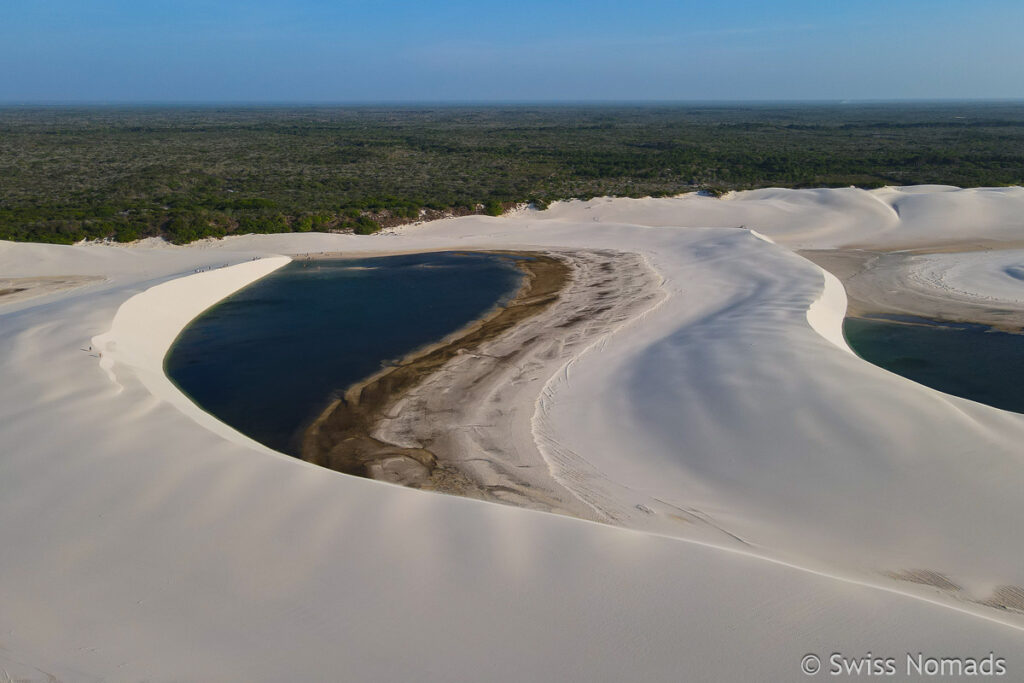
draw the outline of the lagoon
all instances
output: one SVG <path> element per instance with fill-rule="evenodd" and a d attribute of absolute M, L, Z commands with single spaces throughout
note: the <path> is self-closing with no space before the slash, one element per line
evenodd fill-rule
<path fill-rule="evenodd" d="M 1024 335 L 997 331 L 982 325 L 959 323 L 943 323 L 910 317 L 890 318 L 851 318 L 844 321 L 844 333 L 850 346 L 858 355 L 872 363 L 934 389 L 1006 410 L 1024 414 Z"/>
<path fill-rule="evenodd" d="M 345 389 L 420 347 L 442 339 L 512 298 L 524 279 L 513 258 L 491 253 L 440 252 L 369 258 L 296 261 L 241 290 L 203 313 L 182 331 L 165 358 L 165 370 L 169 378 L 200 407 L 241 432 L 278 451 L 298 456 L 303 430 Z"/>

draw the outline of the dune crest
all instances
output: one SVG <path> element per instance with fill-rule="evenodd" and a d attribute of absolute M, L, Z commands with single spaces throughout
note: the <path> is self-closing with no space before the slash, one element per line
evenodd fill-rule
<path fill-rule="evenodd" d="M 794 251 L 829 252 L 844 264 L 851 253 L 904 254 L 896 271 L 923 297 L 946 297 L 1020 312 L 1019 247 L 1024 189 L 762 190 L 730 196 L 570 202 L 499 218 L 472 216 L 395 229 L 376 237 L 325 234 L 253 235 L 184 248 L 3 244 L 0 269 L 9 278 L 79 275 L 106 278 L 81 288 L 0 305 L 0 341 L 8 351 L 0 366 L 0 641 L 0 666 L 21 676 L 40 670 L 59 679 L 330 680 L 335 678 L 445 680 L 622 680 L 641 672 L 652 679 L 793 680 L 807 652 L 975 653 L 1004 656 L 1012 676 L 1024 671 L 1018 530 L 1022 510 L 1024 417 L 941 394 L 867 364 L 847 351 L 839 327 L 847 303 L 838 268 L 826 273 Z M 603 524 L 344 476 L 262 448 L 190 405 L 162 373 L 162 357 L 182 325 L 222 297 L 288 261 L 281 254 L 332 252 L 355 255 L 442 249 L 487 249 L 601 253 L 637 277 L 638 304 L 575 347 L 571 332 L 538 364 L 524 363 L 499 390 L 527 383 L 531 400 L 484 404 L 517 409 L 500 444 L 537 448 L 559 483 L 601 511 Z M 628 287 L 608 295 L 622 303 Z"/>

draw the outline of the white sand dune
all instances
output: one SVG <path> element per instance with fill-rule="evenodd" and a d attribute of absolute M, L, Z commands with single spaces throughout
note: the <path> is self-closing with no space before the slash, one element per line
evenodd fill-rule
<path fill-rule="evenodd" d="M 1024 483 L 1024 417 L 943 395 L 865 363 L 845 349 L 840 329 L 846 299 L 837 281 L 790 250 L 854 245 L 887 250 L 966 240 L 1009 246 L 1024 237 L 1024 189 L 966 190 L 930 187 L 876 190 L 761 190 L 719 200 L 696 197 L 558 203 L 547 212 L 447 220 L 369 237 L 314 234 L 240 237 L 183 248 L 0 244 L 0 277 L 99 276 L 85 286 L 0 305 L 0 611 L 0 671 L 10 678 L 72 680 L 797 680 L 805 653 L 896 656 L 902 672 L 904 655 L 1005 657 L 1010 680 L 1024 677 L 1024 566 L 1019 562 Z M 534 411 L 533 434 L 559 480 L 605 505 L 623 528 L 406 489 L 325 471 L 268 450 L 199 411 L 162 376 L 161 357 L 179 329 L 208 305 L 286 262 L 279 254 L 327 251 L 357 255 L 436 248 L 582 248 L 638 252 L 662 278 L 662 297 L 557 369 L 535 396 L 517 396 L 518 409 Z M 1019 251 L 927 256 L 920 282 L 1013 306 L 1024 300 Z"/>

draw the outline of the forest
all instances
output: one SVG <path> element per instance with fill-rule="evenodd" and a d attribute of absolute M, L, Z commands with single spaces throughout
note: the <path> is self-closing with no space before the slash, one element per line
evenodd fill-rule
<path fill-rule="evenodd" d="M 1024 104 L 991 103 L 872 104 L 568 105 L 352 107 L 0 107 L 0 239 L 63 243 L 107 239 L 124 242 L 157 235 L 179 244 L 232 234 L 298 231 L 350 231 L 369 234 L 385 226 L 451 215 L 498 214 L 521 202 L 543 208 L 553 200 L 602 196 L 663 196 L 698 191 L 713 194 L 751 188 L 944 184 L 966 187 L 1024 185 Z"/>

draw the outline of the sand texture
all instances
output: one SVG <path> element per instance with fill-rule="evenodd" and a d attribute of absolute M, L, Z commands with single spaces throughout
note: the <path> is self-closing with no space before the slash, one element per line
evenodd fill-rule
<path fill-rule="evenodd" d="M 422 680 L 700 681 L 801 680 L 800 660 L 808 652 L 1003 656 L 1012 681 L 1024 676 L 1024 566 L 1019 559 L 1024 514 L 1024 416 L 941 394 L 864 362 L 849 351 L 840 335 L 849 286 L 857 301 L 922 312 L 922 300 L 1019 314 L 1024 300 L 1024 189 L 920 188 L 763 190 L 714 198 L 594 199 L 496 218 L 473 216 L 393 229 L 374 236 L 309 234 L 248 236 L 191 245 L 67 246 L 0 243 L 0 272 L 4 278 L 98 277 L 82 286 L 0 305 L 0 651 L 0 672 L 13 680 Z M 343 474 L 274 452 L 197 409 L 162 373 L 163 356 L 182 327 L 213 303 L 304 253 L 355 255 L 468 249 L 547 253 L 571 273 L 555 299 L 501 332 L 443 356 L 364 426 L 367 437 L 406 453 L 419 448 L 432 466 L 421 471 L 400 459 L 366 461 L 385 480 L 416 479 L 423 490 Z"/>

